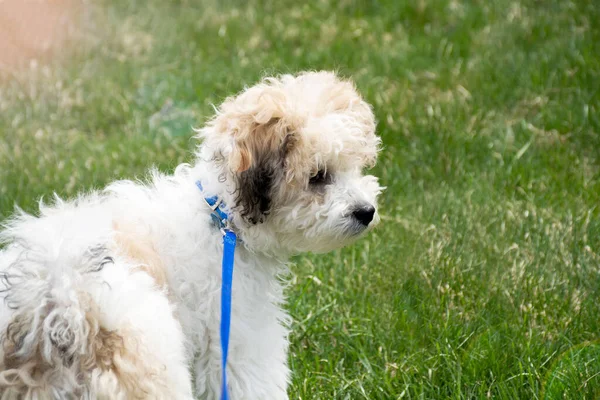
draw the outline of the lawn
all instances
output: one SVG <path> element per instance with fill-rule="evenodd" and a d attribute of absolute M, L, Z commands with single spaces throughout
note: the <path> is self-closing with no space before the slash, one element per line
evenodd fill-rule
<path fill-rule="evenodd" d="M 166 171 L 191 158 L 193 126 L 200 126 L 213 111 L 212 106 L 265 75 L 309 69 L 333 69 L 354 80 L 376 112 L 384 147 L 374 172 L 387 188 L 379 204 L 383 223 L 367 238 L 349 248 L 324 256 L 309 255 L 295 258 L 287 306 L 294 318 L 290 362 L 293 371 L 291 399 L 600 399 L 600 6 L 594 1 L 464 1 L 458 0 L 318 1 L 307 4 L 291 1 L 110 1 L 85 2 L 73 22 L 79 26 L 64 45 L 66 51 L 16 70 L 0 73 L 0 220 L 11 213 L 15 204 L 34 213 L 40 196 L 55 191 L 66 198 L 119 178 L 141 177 L 151 164 Z"/>

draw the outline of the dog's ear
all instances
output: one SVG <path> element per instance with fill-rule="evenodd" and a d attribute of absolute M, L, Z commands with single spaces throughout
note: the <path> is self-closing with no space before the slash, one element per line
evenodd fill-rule
<path fill-rule="evenodd" d="M 297 141 L 296 136 L 291 132 L 291 128 L 282 118 L 273 118 L 264 124 L 253 124 L 252 133 L 246 137 L 244 141 L 238 142 L 241 164 L 234 176 L 237 181 L 237 188 L 236 205 L 239 209 L 241 216 L 251 224 L 262 223 L 270 211 L 275 188 L 280 185 L 285 175 L 285 158 Z"/>
<path fill-rule="evenodd" d="M 295 124 L 286 108 L 286 97 L 282 90 L 271 81 L 248 89 L 237 97 L 226 100 L 221 107 L 215 126 L 222 132 L 229 134 L 232 145 L 230 153 L 225 161 L 237 182 L 236 207 L 242 217 L 251 225 L 263 222 L 271 209 L 273 192 L 284 176 L 285 158 L 295 143 L 294 136 Z"/>
<path fill-rule="evenodd" d="M 237 189 L 235 201 L 235 207 L 239 210 L 240 214 L 248 223 L 253 224 L 262 223 L 270 212 L 273 194 L 273 189 L 281 174 L 281 165 L 277 160 L 267 156 L 262 157 L 254 155 L 252 164 L 246 170 L 239 172 L 234 176 L 237 181 Z"/>

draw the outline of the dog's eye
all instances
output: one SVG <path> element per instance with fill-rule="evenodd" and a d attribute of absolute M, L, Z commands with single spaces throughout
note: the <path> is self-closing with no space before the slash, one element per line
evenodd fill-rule
<path fill-rule="evenodd" d="M 322 169 L 320 169 L 315 175 L 310 178 L 309 183 L 312 185 L 323 184 L 327 183 L 329 179 L 329 175 Z"/>

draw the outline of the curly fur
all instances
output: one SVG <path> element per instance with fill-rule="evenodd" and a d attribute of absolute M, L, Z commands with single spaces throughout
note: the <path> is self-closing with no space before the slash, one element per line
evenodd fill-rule
<path fill-rule="evenodd" d="M 326 72 L 312 72 L 267 79 L 226 100 L 198 135 L 202 140 L 194 166 L 181 165 L 171 177 L 153 171 L 148 184 L 120 180 L 101 190 L 67 202 L 56 198 L 51 205 L 41 204 L 37 217 L 20 212 L 5 223 L 0 239 L 5 246 L 0 257 L 0 399 L 133 399 L 217 399 L 220 391 L 219 300 L 222 245 L 220 233 L 211 223 L 210 212 L 194 182 L 200 179 L 207 195 L 219 195 L 229 207 L 232 224 L 240 239 L 234 277 L 229 370 L 231 399 L 285 399 L 289 376 L 287 359 L 289 317 L 282 308 L 284 297 L 280 275 L 286 273 L 286 259 L 302 251 L 324 252 L 346 245 L 369 231 L 380 219 L 375 211 L 371 224 L 355 218 L 355 210 L 373 206 L 381 189 L 375 177 L 362 175 L 363 168 L 374 164 L 380 144 L 372 111 L 350 83 Z M 317 183 L 310 178 L 318 174 L 328 177 Z"/>

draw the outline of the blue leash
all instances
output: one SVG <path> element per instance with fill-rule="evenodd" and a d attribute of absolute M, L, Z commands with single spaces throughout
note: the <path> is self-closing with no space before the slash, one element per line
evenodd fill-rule
<path fill-rule="evenodd" d="M 229 222 L 229 216 L 222 210 L 225 206 L 217 195 L 210 197 L 205 197 L 206 202 L 212 211 L 211 216 L 223 235 L 223 243 L 224 249 L 222 261 L 221 311 L 220 334 L 220 338 L 222 353 L 222 383 L 221 400 L 229 400 L 227 388 L 227 378 L 226 369 L 229 343 L 231 312 L 232 283 L 234 264 L 234 257 L 237 238 L 236 234 L 230 229 Z M 203 188 L 201 182 L 197 180 L 196 185 L 203 193 Z"/>
<path fill-rule="evenodd" d="M 234 263 L 234 255 L 236 243 L 236 234 L 230 230 L 226 230 L 223 237 L 224 249 L 222 264 L 222 277 L 221 300 L 221 318 L 220 333 L 222 353 L 222 391 L 221 400 L 228 400 L 226 366 L 227 362 L 229 339 L 230 329 L 231 309 L 232 283 Z"/>

